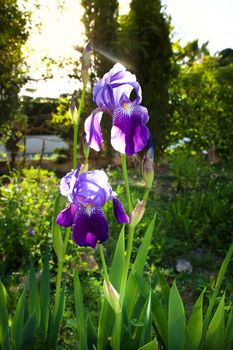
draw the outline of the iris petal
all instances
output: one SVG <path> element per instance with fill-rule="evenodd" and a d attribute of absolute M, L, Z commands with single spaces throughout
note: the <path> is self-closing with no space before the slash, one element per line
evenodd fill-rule
<path fill-rule="evenodd" d="M 114 212 L 114 214 L 119 224 L 123 224 L 124 223 L 128 224 L 129 222 L 129 218 L 124 209 L 123 205 L 118 198 L 114 197 L 113 199 L 112 197 Z"/>
<path fill-rule="evenodd" d="M 86 135 L 86 139 L 89 146 L 90 147 L 96 151 L 100 151 L 101 145 L 103 141 L 102 134 L 100 126 L 100 124 L 102 117 L 103 112 L 98 109 L 95 109 L 91 114 L 85 121 L 84 127 Z"/>
<path fill-rule="evenodd" d="M 91 205 L 91 207 L 102 207 L 108 200 L 112 198 L 112 189 L 108 182 L 108 178 L 106 174 L 103 170 L 94 170 L 96 171 L 91 171 L 83 173 L 80 175 L 73 188 L 71 195 L 72 200 L 77 206 L 80 202 L 83 206 Z"/>
<path fill-rule="evenodd" d="M 125 94 L 129 97 L 132 90 L 134 89 L 137 97 L 136 98 L 135 103 L 139 104 L 142 98 L 141 93 L 141 88 L 139 84 L 136 79 L 135 75 L 128 72 L 124 66 L 118 63 L 113 66 L 113 67 L 110 71 L 103 76 L 94 86 L 93 93 L 93 98 L 98 107 L 111 115 L 115 107 L 119 105 L 119 102 L 122 95 Z"/>
<path fill-rule="evenodd" d="M 74 221 L 75 215 L 78 209 L 76 205 L 74 204 L 70 204 L 70 205 L 59 213 L 56 219 L 56 223 L 62 226 L 67 227 L 72 226 L 72 225 Z"/>
<path fill-rule="evenodd" d="M 80 246 L 90 246 L 95 248 L 97 242 L 102 243 L 108 239 L 108 225 L 102 209 L 100 208 L 93 208 L 89 214 L 87 209 L 80 205 L 74 223 L 72 227 L 72 237 L 75 243 Z"/>
<path fill-rule="evenodd" d="M 149 129 L 145 125 L 149 118 L 147 109 L 145 107 L 128 102 L 125 100 L 123 105 L 115 108 L 113 115 L 113 126 L 111 132 L 111 143 L 114 149 L 124 154 L 131 155 L 140 151 L 146 146 L 150 136 Z"/>

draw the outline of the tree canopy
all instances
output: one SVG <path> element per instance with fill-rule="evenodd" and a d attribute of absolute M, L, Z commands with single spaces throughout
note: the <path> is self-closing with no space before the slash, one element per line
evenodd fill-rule
<path fill-rule="evenodd" d="M 176 61 L 173 65 L 177 68 L 177 73 L 170 85 L 172 133 L 172 138 L 174 141 L 184 137 L 189 137 L 195 150 L 201 151 L 207 150 L 213 147 L 221 157 L 225 158 L 230 156 L 233 145 L 233 116 L 232 112 L 233 108 L 233 66 L 231 52 L 230 48 L 221 52 L 215 56 L 210 56 L 206 47 L 198 47 L 197 41 L 188 44 L 183 48 L 178 45 L 174 48 L 176 55 Z"/>
<path fill-rule="evenodd" d="M 108 57 L 114 52 L 114 48 L 116 40 L 118 24 L 117 20 L 118 16 L 118 0 L 81 0 L 81 3 L 84 8 L 84 13 L 83 20 L 85 27 L 86 34 L 87 38 L 91 41 L 95 51 L 94 60 L 94 69 L 98 77 L 100 77 L 107 71 L 111 68 L 112 64 Z"/>
<path fill-rule="evenodd" d="M 25 82 L 25 76 L 23 70 L 23 66 L 22 45 L 26 42 L 28 35 L 27 28 L 26 30 L 27 19 L 26 14 L 20 10 L 17 4 L 17 0 L 1 0 L 0 13 L 0 73 L 0 120 L 2 124 L 13 117 L 18 107 L 18 94 L 21 87 Z"/>

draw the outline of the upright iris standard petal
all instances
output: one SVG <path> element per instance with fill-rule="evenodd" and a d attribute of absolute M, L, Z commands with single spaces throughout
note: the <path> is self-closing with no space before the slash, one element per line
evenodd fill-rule
<path fill-rule="evenodd" d="M 72 225 L 74 221 L 75 215 L 77 211 L 77 206 L 71 203 L 68 207 L 62 210 L 58 215 L 56 221 L 56 223 L 62 226 L 67 227 L 72 226 Z"/>
<path fill-rule="evenodd" d="M 77 169 L 72 171 L 68 173 L 61 179 L 60 184 L 60 191 L 62 195 L 67 197 L 70 202 L 71 200 L 70 195 L 71 195 L 73 188 L 74 185 L 78 177 L 80 169 L 80 165 Z"/>
<path fill-rule="evenodd" d="M 149 129 L 145 125 L 149 118 L 147 109 L 144 107 L 133 103 L 124 96 L 121 100 L 122 104 L 114 109 L 113 116 L 113 126 L 111 132 L 111 143 L 115 150 L 116 150 L 123 154 L 132 155 L 142 150 L 147 144 L 150 137 Z"/>
<path fill-rule="evenodd" d="M 127 71 L 125 67 L 122 64 L 118 63 L 107 73 L 94 85 L 93 94 L 93 98 L 98 107 L 102 110 L 112 115 L 113 110 L 119 103 L 121 96 L 124 94 L 130 97 L 130 92 L 134 89 L 136 94 L 136 98 L 135 103 L 139 104 L 141 101 L 141 88 L 139 84 L 136 79 L 136 76 Z"/>
<path fill-rule="evenodd" d="M 106 174 L 103 170 L 97 170 L 93 171 L 89 171 L 80 175 L 73 188 L 72 195 L 71 193 L 72 200 L 76 205 L 80 203 L 85 206 L 98 207 L 102 207 L 112 196 L 112 189 L 108 182 L 108 178 Z"/>
<path fill-rule="evenodd" d="M 90 147 L 94 149 L 96 151 L 100 151 L 101 145 L 103 141 L 102 134 L 100 126 L 100 124 L 102 117 L 103 112 L 98 109 L 97 109 L 92 112 L 92 113 L 85 121 L 84 127 L 86 136 L 86 140 L 89 146 Z"/>
<path fill-rule="evenodd" d="M 128 224 L 129 222 L 129 218 L 127 214 L 126 214 L 123 206 L 119 199 L 115 197 L 112 198 L 112 199 L 114 211 L 114 214 L 118 222 L 118 223 L 122 224 L 124 223 Z"/>
<path fill-rule="evenodd" d="M 76 214 L 74 223 L 72 227 L 72 237 L 75 243 L 80 246 L 90 246 L 94 248 L 98 242 L 102 243 L 108 239 L 108 225 L 102 209 L 100 208 L 95 208 L 91 209 L 90 214 L 87 209 L 81 205 L 80 205 Z"/>

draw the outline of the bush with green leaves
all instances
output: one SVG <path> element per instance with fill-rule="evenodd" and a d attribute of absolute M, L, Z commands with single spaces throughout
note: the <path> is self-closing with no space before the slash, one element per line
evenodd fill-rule
<path fill-rule="evenodd" d="M 53 172 L 37 168 L 25 169 L 21 173 L 13 172 L 8 176 L 2 176 L 1 181 L 0 194 L 0 255 L 1 259 L 0 270 L 1 274 L 7 274 L 13 271 L 17 271 L 27 268 L 30 258 L 38 263 L 41 258 L 41 252 L 46 244 L 51 240 L 50 234 L 51 230 L 51 220 L 53 212 L 53 204 L 54 196 L 58 189 L 57 178 Z"/>

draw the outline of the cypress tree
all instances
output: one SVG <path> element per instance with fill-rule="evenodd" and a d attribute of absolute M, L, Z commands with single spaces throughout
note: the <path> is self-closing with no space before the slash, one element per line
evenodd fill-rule
<path fill-rule="evenodd" d="M 119 34 L 119 49 L 124 56 L 124 60 L 128 63 L 131 70 L 135 72 L 138 80 L 142 87 L 143 99 L 143 105 L 148 108 L 150 117 L 149 126 L 151 130 L 157 158 L 160 156 L 166 144 L 166 137 L 169 131 L 168 98 L 168 85 L 171 72 L 171 64 L 172 50 L 169 37 L 170 29 L 170 20 L 163 11 L 160 0 L 149 0 L 145 1 L 139 0 L 132 0 L 130 6 L 130 12 L 122 19 Z"/>

